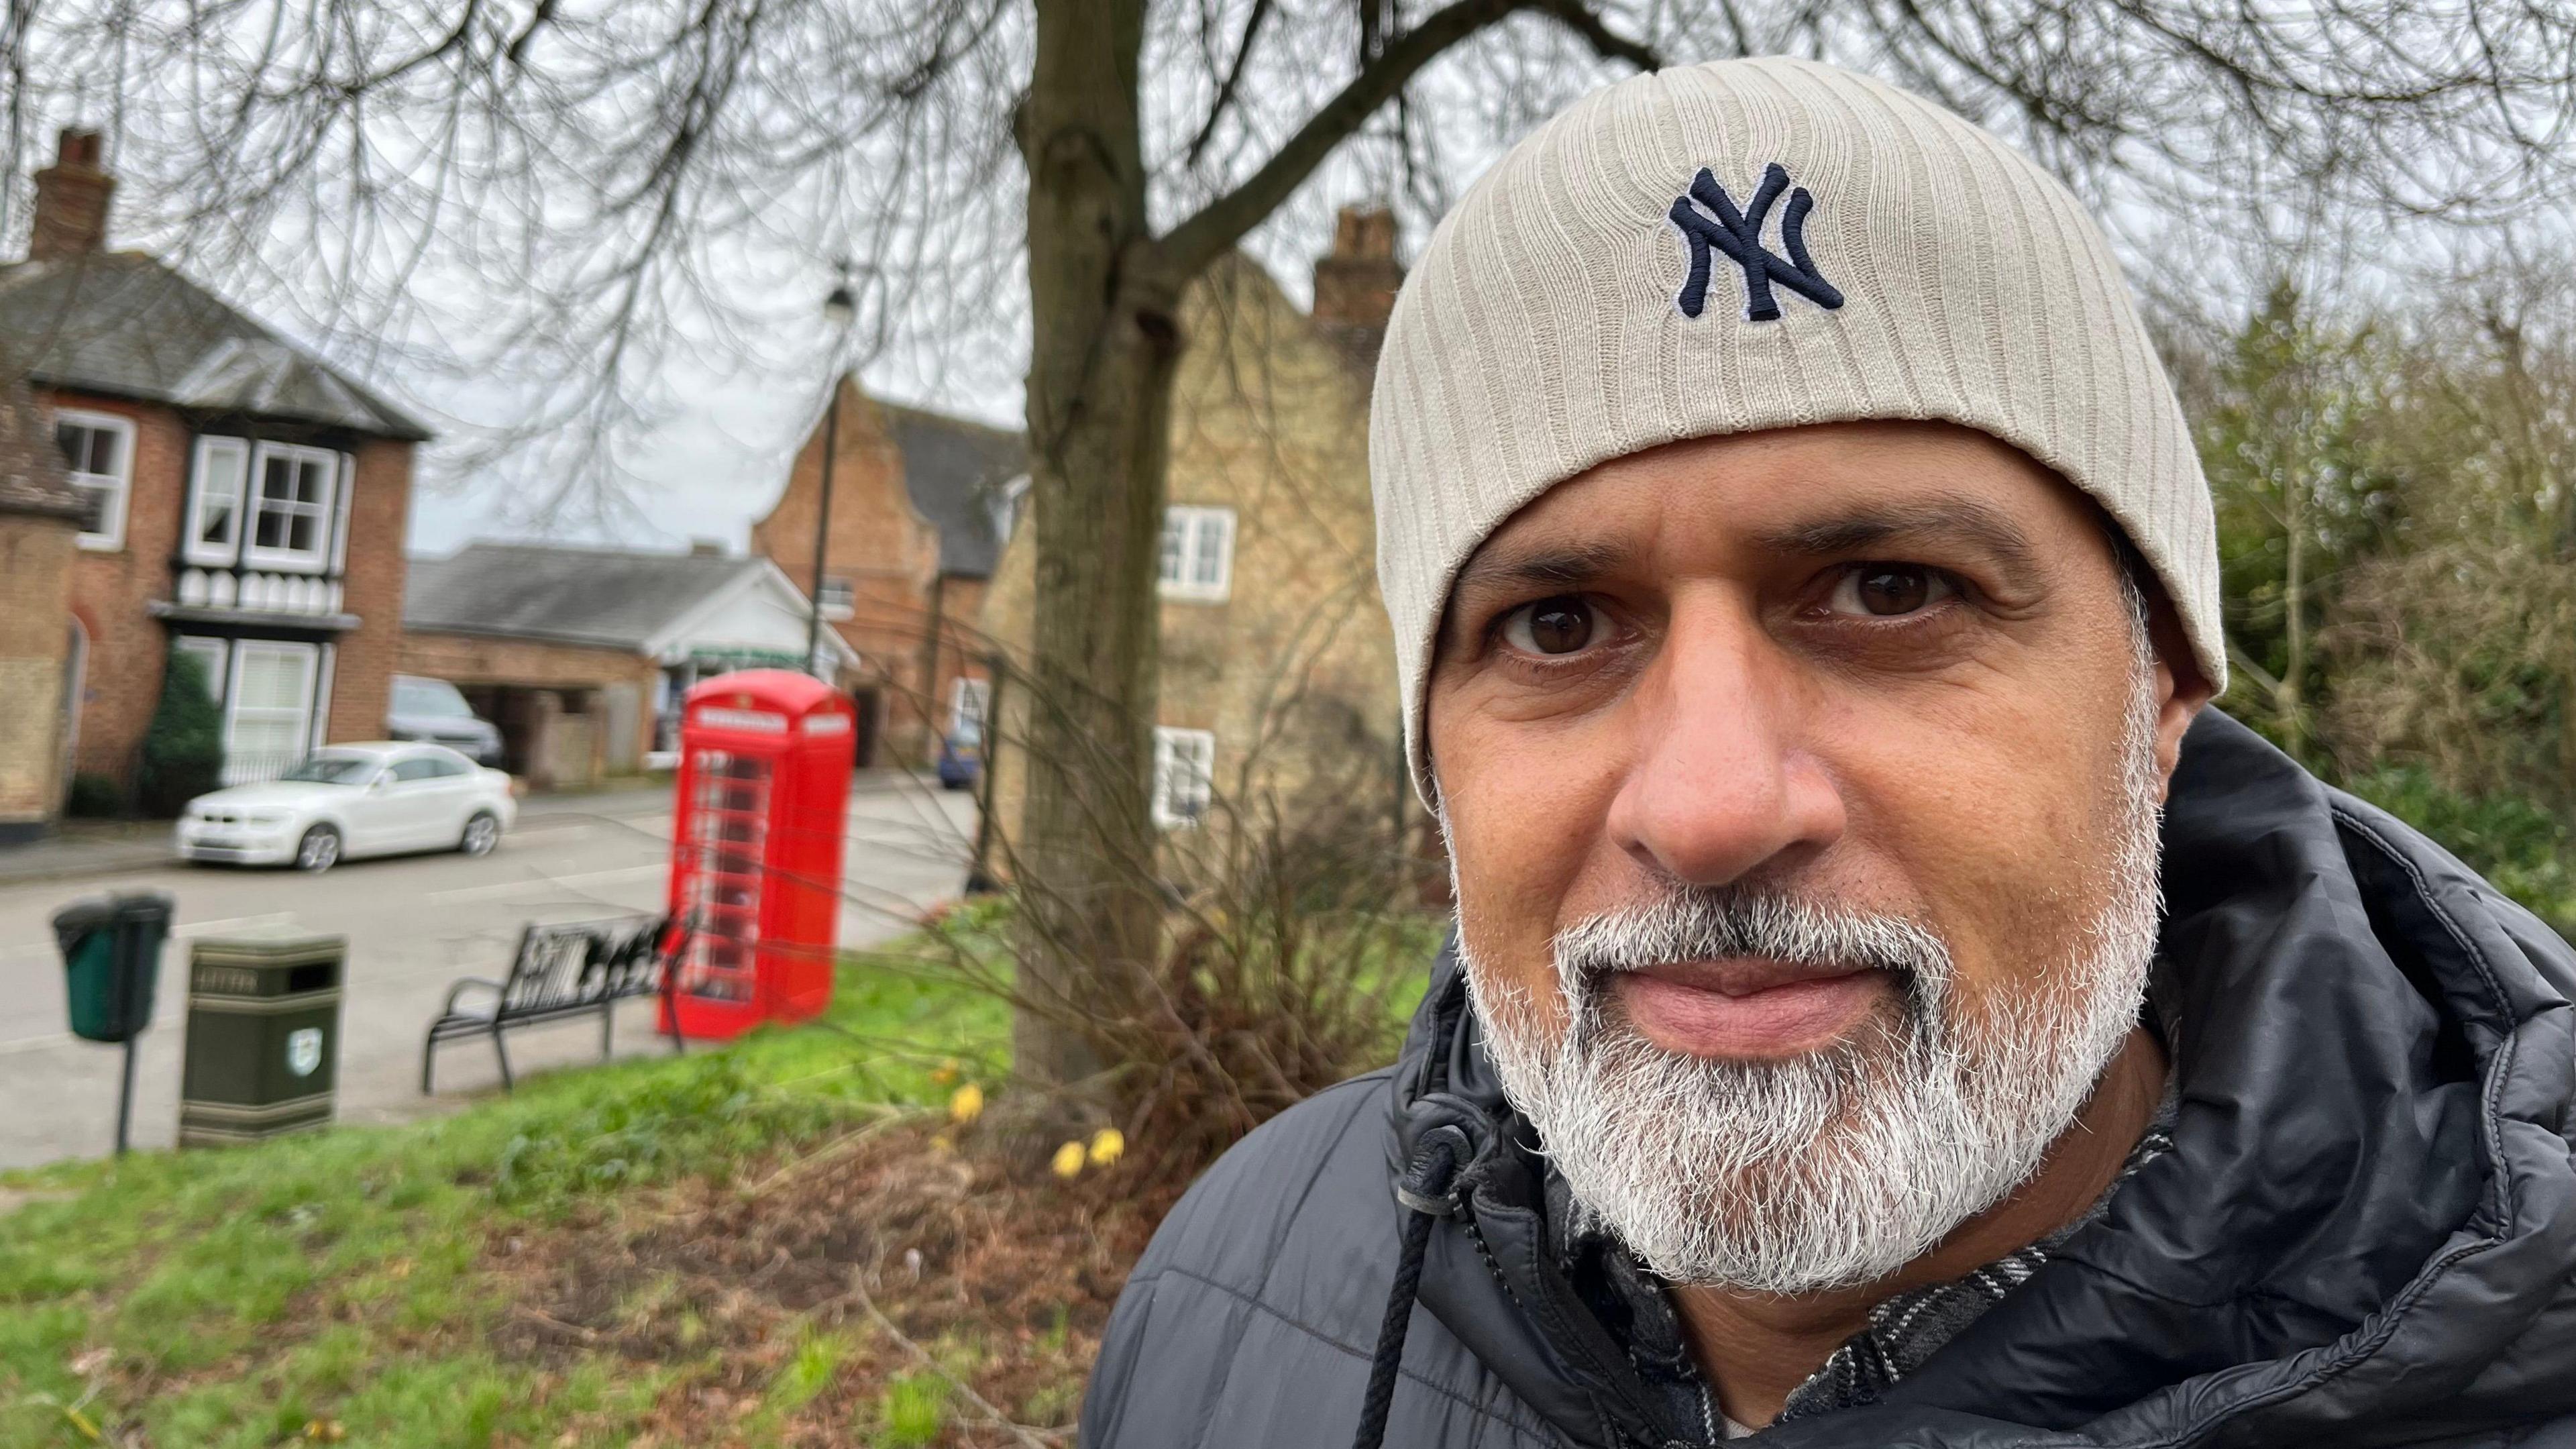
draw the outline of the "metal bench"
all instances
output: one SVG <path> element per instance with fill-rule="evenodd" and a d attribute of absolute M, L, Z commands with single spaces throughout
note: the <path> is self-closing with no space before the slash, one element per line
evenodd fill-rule
<path fill-rule="evenodd" d="M 424 1041 L 421 1093 L 431 1095 L 435 1051 L 442 1042 L 469 1036 L 490 1037 L 506 1091 L 515 1088 L 503 1034 L 511 1029 L 596 1012 L 601 1020 L 603 1061 L 612 1054 L 614 1011 L 620 1001 L 662 994 L 665 981 L 663 942 L 670 920 L 656 917 L 526 927 L 505 979 L 467 978 L 453 984 Z M 459 1007 L 468 992 L 489 993 L 490 1001 L 479 1008 Z M 674 1032 L 675 1051 L 684 1046 Z"/>

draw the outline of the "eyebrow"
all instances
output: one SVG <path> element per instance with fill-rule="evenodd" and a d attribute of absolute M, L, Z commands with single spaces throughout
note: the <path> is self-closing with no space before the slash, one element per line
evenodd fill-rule
<path fill-rule="evenodd" d="M 1854 555 L 1897 540 L 1939 540 L 1963 546 L 1987 554 L 2014 586 L 2030 586 L 2044 571 L 2027 533 L 2005 512 L 1981 500 L 1960 494 L 1942 494 L 1920 501 L 1869 506 L 1839 517 L 1789 526 L 1755 535 L 1756 546 L 1768 551 L 1824 557 Z"/>
<path fill-rule="evenodd" d="M 1631 559 L 1634 550 L 1612 542 L 1543 546 L 1529 553 L 1493 553 L 1482 549 L 1461 568 L 1452 584 L 1452 599 L 1474 592 L 1517 592 L 1530 589 L 1574 589 L 1615 571 Z"/>

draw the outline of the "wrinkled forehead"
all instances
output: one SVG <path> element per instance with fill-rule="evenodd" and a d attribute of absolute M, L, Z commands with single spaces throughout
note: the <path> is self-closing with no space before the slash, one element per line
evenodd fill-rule
<path fill-rule="evenodd" d="M 1582 590 L 1610 577 L 1647 588 L 1693 576 L 1764 574 L 1801 563 L 1884 555 L 1972 561 L 2018 590 L 2036 589 L 2071 571 L 2107 581 L 2119 530 L 2093 501 L 2027 454 L 1981 432 L 1941 422 L 1827 424 L 1686 441 L 1622 456 L 1558 484 L 1515 512 L 1470 552 L 1442 605 L 1444 642 L 1464 600 Z"/>

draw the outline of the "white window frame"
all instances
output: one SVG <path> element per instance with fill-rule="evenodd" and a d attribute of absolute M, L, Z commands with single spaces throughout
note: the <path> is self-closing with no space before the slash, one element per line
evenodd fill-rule
<path fill-rule="evenodd" d="M 1155 727 L 1151 812 L 1154 823 L 1165 830 L 1194 828 L 1205 816 L 1213 801 L 1213 773 L 1216 739 L 1210 730 Z M 1185 787 L 1179 768 L 1185 755 L 1194 760 L 1195 791 Z"/>
<path fill-rule="evenodd" d="M 339 453 L 301 445 L 263 442 L 256 447 L 245 485 L 245 506 L 240 536 L 240 557 L 243 565 L 292 572 L 320 574 L 328 570 L 342 484 Z M 318 463 L 324 470 L 324 495 L 313 507 L 315 545 L 311 549 L 273 548 L 257 544 L 258 527 L 266 502 L 263 491 L 266 468 L 272 459 L 283 459 L 291 464 Z"/>
<path fill-rule="evenodd" d="M 236 685 L 242 678 L 246 662 L 254 650 L 301 655 L 308 661 L 305 667 L 306 694 L 297 719 L 295 750 L 310 752 L 323 650 L 318 645 L 301 642 L 242 638 L 234 643 L 231 677 Z M 237 729 L 242 710 L 242 691 L 235 687 L 229 690 L 224 716 L 224 740 L 227 758 L 227 784 L 239 782 L 229 777 L 232 760 L 241 753 L 237 747 Z"/>
<path fill-rule="evenodd" d="M 108 496 L 100 511 L 101 530 L 77 535 L 80 548 L 96 551 L 122 551 L 134 473 L 136 430 L 132 419 L 115 414 L 72 408 L 56 408 L 53 415 L 56 426 L 68 425 L 115 433 L 119 438 L 119 472 L 114 476 L 66 469 L 69 482 L 87 492 L 101 492 Z"/>
<path fill-rule="evenodd" d="M 1161 598 L 1215 603 L 1230 597 L 1231 559 L 1235 536 L 1235 511 L 1229 507 L 1197 505 L 1170 505 L 1166 510 L 1162 535 L 1158 543 L 1158 587 Z M 1200 577 L 1212 570 L 1201 566 L 1212 563 L 1213 579 Z"/>
<path fill-rule="evenodd" d="M 233 641 L 213 636 L 183 636 L 174 640 L 173 646 L 177 651 L 196 655 L 204 664 L 210 696 L 219 711 L 225 710 L 228 702 L 227 687 Z"/>
<path fill-rule="evenodd" d="M 251 449 L 247 439 L 217 435 L 203 435 L 197 440 L 183 544 L 183 557 L 191 564 L 226 567 L 239 559 L 251 481 Z M 230 457 L 235 468 L 230 498 L 232 512 L 225 538 L 213 543 L 203 539 L 206 510 L 218 497 L 211 489 L 218 457 Z"/>
<path fill-rule="evenodd" d="M 976 725 L 979 735 L 987 732 L 989 716 L 991 689 L 989 680 L 961 675 L 953 681 L 948 733 L 952 736 L 960 735 L 970 720 Z"/>
<path fill-rule="evenodd" d="M 838 621 L 851 619 L 855 611 L 855 582 L 847 576 L 827 575 L 822 579 L 817 598 L 821 616 L 825 619 Z M 834 602 L 835 585 L 840 595 L 840 602 Z"/>

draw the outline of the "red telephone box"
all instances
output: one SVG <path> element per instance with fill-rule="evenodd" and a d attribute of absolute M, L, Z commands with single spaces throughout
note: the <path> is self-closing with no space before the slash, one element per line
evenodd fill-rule
<path fill-rule="evenodd" d="M 851 706 L 836 690 L 808 676 L 779 670 L 751 670 L 716 676 L 692 687 L 684 697 L 668 909 L 682 930 L 669 998 L 679 1031 L 689 1037 L 730 1038 L 765 1020 L 804 1020 L 821 1012 L 831 996 L 855 721 Z"/>

